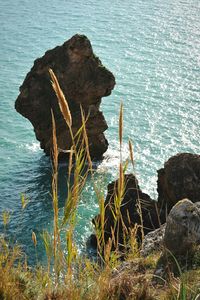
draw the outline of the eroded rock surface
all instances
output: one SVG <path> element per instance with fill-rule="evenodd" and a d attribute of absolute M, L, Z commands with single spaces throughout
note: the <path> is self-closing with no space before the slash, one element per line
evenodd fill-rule
<path fill-rule="evenodd" d="M 187 198 L 194 202 L 200 201 L 200 155 L 188 153 L 181 153 L 172 157 L 164 164 L 164 168 L 158 170 L 158 204 L 164 214 L 168 215 L 173 206 L 181 199 Z"/>
<path fill-rule="evenodd" d="M 140 252 L 143 257 L 147 256 L 152 253 L 156 251 L 161 251 L 163 247 L 163 240 L 165 231 L 166 223 L 162 225 L 161 226 L 161 227 L 155 230 L 150 232 L 144 237 L 143 246 L 142 250 Z"/>
<path fill-rule="evenodd" d="M 115 83 L 115 79 L 112 73 L 104 67 L 98 57 L 94 55 L 90 42 L 85 35 L 75 35 L 61 46 L 55 48 L 46 52 L 44 56 L 36 60 L 31 70 L 27 75 L 20 89 L 20 93 L 16 101 L 15 106 L 16 110 L 25 117 L 32 123 L 37 138 L 40 142 L 41 147 L 47 155 L 51 152 L 52 144 L 52 132 L 51 109 L 53 109 L 56 123 L 58 146 L 60 149 L 67 150 L 71 148 L 71 140 L 69 132 L 59 108 L 55 94 L 50 83 L 49 68 L 53 70 L 67 99 L 73 119 L 73 131 L 75 134 L 81 125 L 80 106 L 81 103 L 86 115 L 90 114 L 86 125 L 89 141 L 91 158 L 100 159 L 107 149 L 108 143 L 103 133 L 107 128 L 107 124 L 102 113 L 99 109 L 102 97 L 110 95 Z"/>
<path fill-rule="evenodd" d="M 194 203 L 187 199 L 183 199 L 176 204 L 171 210 L 169 214 L 167 219 L 164 237 L 164 246 L 174 254 L 185 255 L 188 253 L 193 251 L 195 247 L 200 244 L 200 202 Z"/>
<path fill-rule="evenodd" d="M 146 234 L 154 229 L 159 227 L 159 218 L 157 214 L 156 203 L 155 201 L 151 199 L 148 195 L 142 192 L 138 184 L 136 177 L 132 174 L 127 174 L 124 179 L 125 183 L 125 191 L 124 196 L 122 200 L 120 210 L 121 214 L 121 218 L 118 224 L 115 226 L 115 222 L 113 214 L 113 210 L 115 212 L 114 199 L 118 190 L 118 180 L 111 183 L 108 186 L 107 196 L 105 202 L 105 221 L 104 230 L 105 230 L 104 237 L 106 243 L 109 238 L 113 239 L 112 230 L 115 237 L 116 242 L 118 237 L 118 245 L 123 245 L 125 236 L 130 237 L 130 228 L 134 228 L 135 224 L 141 225 L 141 219 L 138 208 L 138 200 L 140 201 L 141 205 L 143 225 L 144 227 L 144 234 Z M 98 224 L 99 219 L 99 214 L 93 221 L 94 224 Z M 141 230 L 139 229 L 137 234 L 138 238 L 141 238 Z M 93 238 L 93 244 L 95 244 L 94 241 L 94 235 Z M 112 248 L 115 248 L 114 243 Z"/>

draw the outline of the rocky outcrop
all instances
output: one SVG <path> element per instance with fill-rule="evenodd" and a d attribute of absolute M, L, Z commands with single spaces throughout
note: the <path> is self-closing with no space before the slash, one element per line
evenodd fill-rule
<path fill-rule="evenodd" d="M 138 184 L 136 177 L 132 174 L 127 174 L 124 179 L 125 183 L 125 190 L 123 198 L 121 202 L 120 211 L 121 217 L 115 225 L 115 219 L 113 213 L 115 210 L 114 200 L 118 190 L 118 180 L 111 183 L 108 186 L 107 196 L 105 202 L 105 213 L 104 217 L 105 221 L 104 230 L 104 236 L 105 244 L 110 237 L 114 241 L 118 241 L 118 245 L 122 245 L 122 249 L 124 242 L 124 237 L 128 237 L 130 234 L 130 229 L 134 227 L 136 223 L 141 226 L 141 219 L 138 208 L 138 204 L 140 201 L 141 207 L 143 224 L 144 234 L 146 234 L 151 231 L 160 226 L 159 219 L 157 212 L 156 205 L 156 201 L 152 200 L 148 195 L 142 192 Z M 99 215 L 93 219 L 93 222 L 97 228 L 100 221 L 100 217 Z M 137 236 L 140 240 L 141 236 L 141 229 L 138 229 Z M 94 235 L 92 237 L 93 244 L 95 244 Z M 113 248 L 117 247 L 115 246 L 113 241 Z M 113 232 L 115 237 L 113 239 Z"/>
<path fill-rule="evenodd" d="M 183 199 L 176 204 L 171 210 L 169 214 L 167 219 L 164 237 L 163 242 L 164 240 L 164 246 L 171 252 L 175 255 L 185 255 L 188 253 L 193 252 L 196 246 L 200 244 L 200 202 L 194 203 L 187 199 Z"/>
<path fill-rule="evenodd" d="M 182 271 L 191 269 L 195 269 L 198 264 L 199 260 L 200 246 L 200 202 L 194 203 L 187 199 L 183 199 L 178 202 L 171 210 L 167 218 L 167 222 L 163 225 L 164 231 L 163 238 L 161 235 L 161 239 L 157 239 L 159 242 L 159 246 L 152 243 L 150 243 L 150 247 L 146 247 L 144 250 L 144 254 L 150 254 L 149 250 L 155 250 L 155 245 L 158 250 L 162 249 L 162 251 L 156 266 L 154 274 L 155 275 L 153 281 L 162 283 L 159 278 L 166 279 L 170 279 L 171 273 L 175 276 L 180 276 Z M 147 235 L 145 238 L 146 239 L 150 234 L 156 238 L 157 232 L 155 231 Z M 162 228 L 159 229 L 163 232 Z"/>
<path fill-rule="evenodd" d="M 51 109 L 53 109 L 56 123 L 58 147 L 64 150 L 70 149 L 71 145 L 71 140 L 69 132 L 59 108 L 56 97 L 51 85 L 49 73 L 49 67 L 53 70 L 67 99 L 72 116 L 73 124 L 73 131 L 75 134 L 81 125 L 80 105 L 89 117 L 86 126 L 89 141 L 90 153 L 92 158 L 99 159 L 107 149 L 108 143 L 103 133 L 107 128 L 107 124 L 102 113 L 99 109 L 102 97 L 110 95 L 115 83 L 115 79 L 112 73 L 104 67 L 98 57 L 94 55 L 90 42 L 85 35 L 75 35 L 61 46 L 55 48 L 46 52 L 44 56 L 36 60 L 31 70 L 27 75 L 20 89 L 20 93 L 16 101 L 15 106 L 16 110 L 25 117 L 29 119 L 33 126 L 37 138 L 40 142 L 41 147 L 47 155 L 51 152 L 52 144 L 52 134 Z"/>
<path fill-rule="evenodd" d="M 147 234 L 144 239 L 143 244 L 143 248 L 140 253 L 144 256 L 148 255 L 155 251 L 159 251 L 165 249 L 169 250 L 169 257 L 171 253 L 177 257 L 181 255 L 185 255 L 190 254 L 195 251 L 196 247 L 200 244 L 200 202 L 194 203 L 187 199 L 183 199 L 176 203 L 168 215 L 166 223 L 159 228 Z"/>
<path fill-rule="evenodd" d="M 200 155 L 188 153 L 181 153 L 172 157 L 164 164 L 164 168 L 158 170 L 158 204 L 164 214 L 168 215 L 173 206 L 181 199 L 187 198 L 194 202 L 200 201 Z"/>
<path fill-rule="evenodd" d="M 166 223 L 162 225 L 161 226 L 161 227 L 155 230 L 150 232 L 144 237 L 143 246 L 140 252 L 141 255 L 145 257 L 152 253 L 156 251 L 161 251 L 163 248 L 163 240 L 165 231 Z"/>
<path fill-rule="evenodd" d="M 192 204 L 200 200 L 200 156 L 195 154 L 187 153 L 181 153 L 172 157 L 164 164 L 164 168 L 158 170 L 158 198 L 157 205 L 161 222 L 162 225 L 166 220 L 166 224 L 159 229 L 148 234 L 144 240 L 142 253 L 145 255 L 151 252 L 150 251 L 163 246 L 163 239 L 165 239 L 165 246 L 171 251 L 175 253 L 185 251 L 182 249 L 188 250 L 191 246 L 190 242 L 195 243 L 194 233 L 190 234 L 191 240 L 189 242 L 189 237 L 187 233 L 193 232 L 192 227 L 198 225 L 196 225 L 198 218 L 198 204 Z M 191 201 L 187 200 L 178 201 L 185 198 L 191 199 Z M 166 227 L 166 231 L 162 230 Z M 187 248 L 186 244 L 190 245 Z"/>
<path fill-rule="evenodd" d="M 200 156 L 198 155 L 187 153 L 181 153 L 172 157 L 165 163 L 164 168 L 158 171 L 158 201 L 153 201 L 148 195 L 143 193 L 140 189 L 137 180 L 133 174 L 125 175 L 125 191 L 120 210 L 121 218 L 116 226 L 113 212 L 115 208 L 114 201 L 118 188 L 118 180 L 108 185 L 108 190 L 105 205 L 105 212 L 104 216 L 105 222 L 104 229 L 105 231 L 104 236 L 105 244 L 110 238 L 115 241 L 118 234 L 118 245 L 124 243 L 124 236 L 130 237 L 130 229 L 134 227 L 136 224 L 143 225 L 144 235 L 160 227 L 160 225 L 165 223 L 168 215 L 173 206 L 180 200 L 184 198 L 189 198 L 193 202 L 200 201 Z M 150 239 L 145 238 L 144 243 L 146 243 L 147 252 L 149 253 L 148 249 L 159 248 L 164 232 L 163 227 L 155 233 L 149 234 Z M 140 200 L 141 206 L 143 224 L 141 224 L 141 218 L 138 212 L 138 199 Z M 97 228 L 101 218 L 98 216 L 92 220 Z M 95 236 L 92 234 L 91 241 L 94 246 L 96 242 Z M 137 238 L 141 239 L 141 231 L 138 230 Z M 152 242 L 148 242 L 151 238 Z"/>

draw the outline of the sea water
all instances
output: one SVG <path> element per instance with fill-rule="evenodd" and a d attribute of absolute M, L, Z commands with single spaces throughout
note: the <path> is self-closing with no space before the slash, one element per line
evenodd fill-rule
<path fill-rule="evenodd" d="M 52 169 L 49 159 L 44 155 L 37 142 L 31 124 L 14 110 L 14 104 L 19 92 L 19 88 L 35 59 L 42 56 L 46 50 L 62 44 L 76 33 L 87 35 L 91 42 L 95 53 L 106 67 L 115 74 L 117 84 L 111 96 L 102 99 L 101 109 L 107 121 L 109 128 L 105 133 L 109 143 L 109 149 L 103 162 L 98 164 L 95 179 L 105 195 L 108 182 L 116 178 L 119 160 L 118 117 L 120 102 L 124 104 L 123 159 L 128 157 L 128 139 L 133 141 L 136 173 L 142 189 L 156 199 L 157 195 L 156 189 L 157 171 L 169 157 L 179 152 L 199 153 L 200 123 L 200 0 L 132 0 L 116 1 L 102 0 L 98 1 L 66 0 L 58 1 L 40 0 L 0 0 L 0 159 L 0 214 L 7 210 L 10 214 L 10 222 L 5 230 L 1 220 L 0 229 L 10 241 L 19 243 L 29 258 L 29 262 L 34 262 L 34 248 L 31 238 L 32 230 L 36 233 L 38 240 L 38 255 L 40 260 L 46 259 L 40 236 L 45 229 L 52 233 L 53 215 L 51 193 L 51 179 Z M 75 235 L 79 251 L 84 251 L 87 238 L 92 231 L 91 220 L 98 211 L 97 200 L 89 178 L 80 200 Z M 61 219 L 66 198 L 66 184 L 67 178 L 66 165 L 60 165 L 59 170 L 59 213 Z M 29 202 L 26 208 L 22 211 L 21 194 L 25 194 Z"/>

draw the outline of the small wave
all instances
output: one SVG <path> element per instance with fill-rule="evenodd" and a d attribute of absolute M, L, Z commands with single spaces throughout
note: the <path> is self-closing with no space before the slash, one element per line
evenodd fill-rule
<path fill-rule="evenodd" d="M 32 152 L 37 152 L 41 151 L 40 146 L 40 144 L 36 142 L 34 142 L 30 144 L 26 144 L 25 147 Z"/>
<path fill-rule="evenodd" d="M 103 161 L 99 164 L 97 168 L 97 172 L 100 173 L 108 172 L 114 175 L 116 175 L 119 169 L 120 159 L 120 149 L 119 144 L 117 141 L 110 146 L 109 147 L 104 157 Z M 124 144 L 122 147 L 122 159 L 124 163 L 129 157 L 129 149 L 128 144 Z"/>

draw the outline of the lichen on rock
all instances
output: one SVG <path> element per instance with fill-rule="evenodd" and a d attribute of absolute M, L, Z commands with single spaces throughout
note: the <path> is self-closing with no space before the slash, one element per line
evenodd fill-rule
<path fill-rule="evenodd" d="M 200 244 L 200 202 L 193 203 L 188 199 L 183 199 L 176 204 L 171 210 L 167 218 L 165 232 L 163 242 L 164 240 L 164 246 L 171 252 L 176 255 L 185 255 L 188 253 L 193 252 L 196 246 Z"/>

